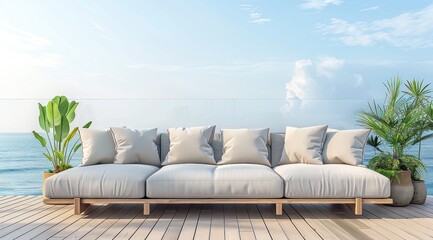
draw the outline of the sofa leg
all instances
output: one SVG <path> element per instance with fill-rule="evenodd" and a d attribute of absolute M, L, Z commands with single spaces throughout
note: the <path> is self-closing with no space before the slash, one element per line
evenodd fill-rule
<path fill-rule="evenodd" d="M 148 215 L 150 214 L 150 203 L 144 203 L 143 208 L 143 214 L 147 216 Z"/>
<path fill-rule="evenodd" d="M 86 210 L 86 208 L 90 205 L 88 204 L 83 204 L 80 198 L 74 198 L 74 213 L 75 215 L 79 215 Z"/>
<path fill-rule="evenodd" d="M 282 215 L 282 203 L 276 203 L 275 206 L 275 214 L 278 215 Z"/>
<path fill-rule="evenodd" d="M 355 204 L 354 211 L 355 215 L 362 215 L 362 205 L 363 203 L 362 198 L 356 198 L 355 200 Z"/>

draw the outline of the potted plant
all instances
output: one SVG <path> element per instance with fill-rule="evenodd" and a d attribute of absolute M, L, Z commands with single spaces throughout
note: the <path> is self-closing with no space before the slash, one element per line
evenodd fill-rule
<path fill-rule="evenodd" d="M 387 90 L 387 93 L 383 104 L 379 104 L 374 101 L 368 104 L 368 108 L 362 109 L 358 115 L 358 121 L 360 125 L 371 130 L 376 136 L 369 139 L 369 144 L 375 148 L 375 155 L 369 162 L 368 167 L 390 178 L 391 180 L 391 197 L 393 198 L 395 206 L 401 206 L 408 205 L 412 200 L 414 193 L 414 189 L 411 179 L 416 180 L 421 179 L 426 167 L 420 159 L 421 158 L 406 153 L 411 146 L 418 144 L 423 140 L 431 136 L 423 134 L 431 129 L 430 122 L 426 116 L 425 104 L 430 101 L 429 92 L 430 94 L 429 84 L 424 84 L 423 81 L 412 80 L 405 83 L 406 90 L 402 91 L 399 76 L 384 84 Z M 382 140 L 385 150 L 378 149 Z"/>
<path fill-rule="evenodd" d="M 417 136 L 412 143 L 412 145 L 418 145 L 418 159 L 421 159 L 422 141 L 433 137 L 433 134 L 429 132 L 433 129 L 433 104 L 429 95 L 433 92 L 429 88 L 430 84 L 426 84 L 422 81 L 411 80 L 407 82 L 406 85 L 407 91 L 403 92 L 412 100 L 412 103 L 416 109 L 415 111 L 419 112 L 419 116 L 415 123 L 417 127 L 413 133 Z M 411 203 L 418 204 L 424 204 L 427 197 L 427 191 L 423 177 L 427 172 L 425 166 L 421 161 L 421 164 L 414 162 L 412 164 L 407 166 L 412 170 L 412 180 L 414 187 L 414 196 Z"/>
<path fill-rule="evenodd" d="M 44 133 L 45 137 L 34 131 L 32 131 L 33 135 L 40 143 L 44 147 L 46 151 L 42 153 L 52 164 L 53 168 L 44 172 L 44 180 L 48 177 L 54 174 L 72 167 L 70 163 L 71 159 L 81 146 L 78 139 L 72 144 L 71 143 L 78 130 L 78 127 L 73 128 L 71 132 L 70 127 L 71 124 L 75 118 L 75 111 L 79 103 L 74 101 L 69 102 L 65 96 L 56 96 L 44 106 L 38 102 L 39 108 L 39 124 Z M 90 121 L 82 127 L 87 129 L 93 123 Z"/>
<path fill-rule="evenodd" d="M 418 145 L 418 153 L 417 155 L 420 160 L 421 158 L 422 141 L 429 138 L 433 137 L 432 133 L 425 134 L 425 132 L 430 132 L 433 128 L 433 103 L 428 100 L 425 100 L 420 103 L 423 107 L 421 116 L 418 121 L 419 126 L 424 130 L 420 131 L 419 134 L 418 140 L 414 141 L 413 145 Z M 427 196 L 427 189 L 425 183 L 423 179 L 423 174 L 428 172 L 423 164 L 419 166 L 415 165 L 410 167 L 414 170 L 412 174 L 412 180 L 414 187 L 414 196 L 411 203 L 416 204 L 424 204 L 426 200 Z"/>

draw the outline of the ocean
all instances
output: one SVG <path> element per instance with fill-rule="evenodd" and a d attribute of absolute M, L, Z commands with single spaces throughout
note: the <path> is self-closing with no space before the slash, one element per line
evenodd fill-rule
<path fill-rule="evenodd" d="M 43 149 L 31 133 L 0 133 L 0 195 L 41 195 L 42 178 L 44 170 L 49 169 L 52 165 L 41 153 Z M 433 194 L 433 139 L 423 143 L 422 158 L 427 166 L 428 174 L 425 178 L 429 194 Z M 72 166 L 78 166 L 81 158 L 81 151 L 78 151 L 72 161 Z M 373 149 L 367 146 L 365 156 L 366 162 L 373 154 Z M 410 152 L 415 153 L 415 148 Z"/>

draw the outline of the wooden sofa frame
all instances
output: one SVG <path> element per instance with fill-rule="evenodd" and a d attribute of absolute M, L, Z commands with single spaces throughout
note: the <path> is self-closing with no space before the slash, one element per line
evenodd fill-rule
<path fill-rule="evenodd" d="M 182 199 L 151 199 L 147 198 L 139 199 L 110 199 L 88 198 L 58 199 L 45 198 L 45 180 L 50 176 L 44 174 L 42 191 L 43 195 L 43 203 L 50 205 L 74 205 L 74 214 L 79 215 L 84 212 L 87 207 L 91 204 L 143 204 L 143 215 L 149 215 L 151 210 L 150 205 L 153 204 L 275 204 L 275 215 L 282 215 L 282 204 L 346 204 L 353 210 L 355 215 L 362 215 L 363 204 L 392 204 L 393 200 L 390 198 L 379 198 L 375 199 L 371 198 L 352 198 L 344 199 L 340 198 L 328 199 L 300 199 L 296 198 L 260 199 Z"/>
<path fill-rule="evenodd" d="M 275 199 L 147 199 L 149 198 L 141 199 L 107 199 L 85 198 L 63 199 L 52 199 L 44 197 L 44 203 L 51 205 L 67 205 L 74 204 L 74 214 L 79 215 L 91 204 L 143 204 L 143 215 L 150 215 L 150 205 L 153 204 L 275 204 L 275 215 L 282 215 L 282 204 L 346 204 L 353 210 L 355 215 L 362 215 L 363 204 L 392 204 L 393 202 L 391 198 L 376 199 L 366 198 L 336 199 L 289 199 L 285 198 Z"/>

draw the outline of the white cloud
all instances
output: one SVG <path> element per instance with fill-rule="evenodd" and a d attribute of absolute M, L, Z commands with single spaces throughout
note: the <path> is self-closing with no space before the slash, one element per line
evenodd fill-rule
<path fill-rule="evenodd" d="M 59 67 L 63 64 L 63 56 L 58 54 L 48 53 L 42 53 L 44 54 L 40 54 L 39 57 L 35 58 L 33 62 L 34 67 L 35 66 L 46 67 L 54 68 Z"/>
<path fill-rule="evenodd" d="M 332 78 L 334 72 L 339 69 L 344 65 L 345 60 L 332 57 L 323 57 L 314 62 L 309 59 L 304 59 L 296 61 L 293 74 L 291 80 L 286 85 L 286 99 L 299 99 L 301 100 L 319 95 L 320 89 L 320 85 L 318 81 L 321 80 L 322 83 L 329 82 L 324 80 L 325 78 L 330 79 Z M 330 86 L 326 83 L 324 86 L 326 88 Z"/>
<path fill-rule="evenodd" d="M 293 73 L 291 81 L 286 84 L 286 99 L 297 99 L 301 100 L 306 98 L 308 94 L 306 90 L 309 85 L 313 84 L 313 83 L 308 74 L 308 70 L 313 64 L 312 60 L 306 59 L 302 59 L 304 60 L 298 60 L 295 64 L 294 73 Z"/>
<path fill-rule="evenodd" d="M 132 64 L 124 66 L 128 68 L 147 71 L 166 72 L 208 72 L 225 73 L 248 74 L 260 72 L 270 72 L 287 69 L 291 63 L 289 62 L 255 62 L 253 63 L 237 63 L 225 65 L 218 65 L 196 66 L 175 65 L 153 64 Z"/>
<path fill-rule="evenodd" d="M 352 23 L 338 18 L 332 18 L 329 24 L 318 24 L 317 27 L 318 31 L 325 35 L 331 35 L 335 40 L 340 41 L 347 45 L 351 45 L 370 46 L 382 42 L 399 47 L 414 48 L 433 47 L 433 5 L 429 6 L 416 12 L 407 12 L 391 18 L 387 18 L 370 22 L 361 21 Z"/>
<path fill-rule="evenodd" d="M 99 24 L 95 22 L 94 23 L 93 21 L 89 23 L 96 28 L 98 32 L 98 36 L 100 36 L 102 38 L 109 40 L 113 40 L 113 38 L 107 34 L 107 32 L 104 27 L 103 27 Z"/>
<path fill-rule="evenodd" d="M 252 5 L 248 4 L 241 4 L 241 9 L 248 12 L 249 14 L 249 18 L 250 18 L 249 22 L 253 23 L 262 24 L 273 21 L 272 20 L 272 19 L 265 17 L 264 18 L 262 13 L 258 11 L 258 8 Z"/>
<path fill-rule="evenodd" d="M 356 73 L 354 74 L 355 82 L 354 86 L 357 87 L 362 85 L 364 81 L 363 76 L 360 74 Z"/>
<path fill-rule="evenodd" d="M 380 8 L 377 6 L 370 6 L 372 7 L 367 7 L 360 10 L 360 12 L 373 11 L 377 10 Z"/>
<path fill-rule="evenodd" d="M 45 38 L 26 31 L 20 29 L 10 25 L 2 23 L 0 23 L 0 43 L 2 44 L 20 51 L 32 51 L 39 50 L 51 44 L 52 42 Z"/>
<path fill-rule="evenodd" d="M 345 60 L 332 57 L 323 57 L 317 65 L 317 72 L 321 75 L 328 77 L 326 78 L 331 78 L 334 70 L 341 68 L 344 65 L 345 61 Z"/>
<path fill-rule="evenodd" d="M 346 60 L 330 57 L 323 57 L 315 60 L 309 59 L 303 59 L 296 61 L 292 75 L 290 79 L 286 84 L 286 99 L 285 104 L 280 107 L 280 112 L 284 117 L 286 122 L 290 122 L 292 126 L 309 126 L 319 124 L 331 124 L 331 127 L 338 128 L 346 128 L 353 127 L 355 120 L 355 111 L 365 104 L 365 98 L 369 98 L 369 86 L 365 84 L 362 74 L 352 72 L 351 67 L 346 65 Z"/>
<path fill-rule="evenodd" d="M 314 9 L 319 10 L 324 8 L 330 5 L 339 5 L 344 1 L 342 0 L 306 0 L 299 6 L 303 9 Z"/>
<path fill-rule="evenodd" d="M 407 60 L 399 59 L 357 59 L 355 60 L 351 60 L 350 63 L 360 65 L 371 67 L 378 66 L 384 67 L 388 67 L 399 68 L 401 65 L 406 64 L 409 62 Z"/>
<path fill-rule="evenodd" d="M 104 31 L 104 29 L 101 25 L 94 22 L 91 22 L 92 25 L 96 28 L 101 31 Z"/>
<path fill-rule="evenodd" d="M 138 69 L 152 71 L 174 72 L 181 71 L 185 71 L 189 69 L 185 67 L 180 65 L 168 65 L 150 64 L 129 64 L 131 65 L 126 65 L 127 68 Z"/>
<path fill-rule="evenodd" d="M 0 23 L 0 46 L 1 58 L 7 63 L 4 63 L 12 68 L 12 65 L 16 65 L 36 67 L 58 67 L 63 64 L 63 56 L 50 51 L 50 47 L 54 46 L 54 42 L 46 38 L 4 23 Z"/>
<path fill-rule="evenodd" d="M 263 23 L 269 22 L 272 20 L 268 18 L 258 18 L 256 19 L 250 20 L 251 23 L 260 23 L 258 24 Z"/>

